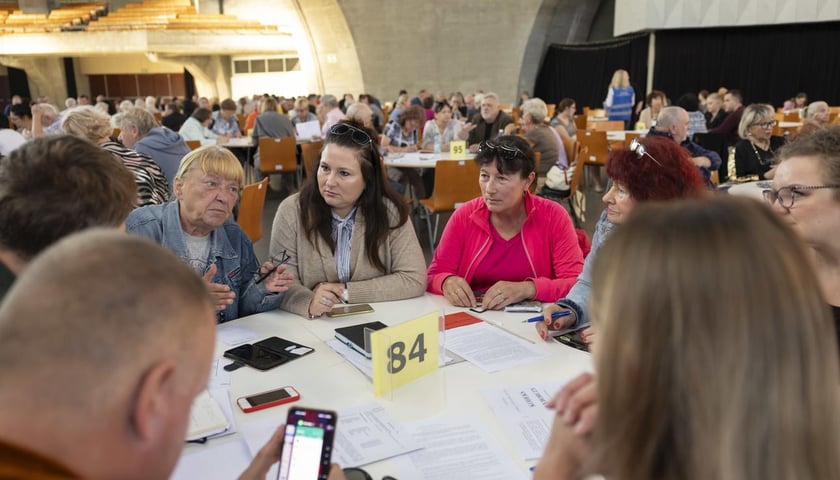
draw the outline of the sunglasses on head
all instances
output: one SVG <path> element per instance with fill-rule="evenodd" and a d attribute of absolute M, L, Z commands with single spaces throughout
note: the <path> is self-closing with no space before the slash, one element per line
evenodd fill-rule
<path fill-rule="evenodd" d="M 525 154 L 515 146 L 497 143 L 491 140 L 487 140 L 480 143 L 478 148 L 478 152 L 482 152 L 487 151 L 508 161 L 513 160 L 517 155 L 521 155 L 522 158 L 526 158 Z"/>
<path fill-rule="evenodd" d="M 646 151 L 646 146 L 636 138 L 633 138 L 629 147 L 630 151 L 636 154 L 638 158 L 642 158 L 644 156 L 648 157 L 661 167 L 662 167 L 662 164 Z"/>
<path fill-rule="evenodd" d="M 341 136 L 350 135 L 351 140 L 356 144 L 365 146 L 372 143 L 372 140 L 369 134 L 364 130 L 347 123 L 339 123 L 330 127 L 329 134 L 331 136 Z"/>

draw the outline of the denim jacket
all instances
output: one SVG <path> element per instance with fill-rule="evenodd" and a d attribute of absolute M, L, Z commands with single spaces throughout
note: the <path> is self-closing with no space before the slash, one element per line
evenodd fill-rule
<path fill-rule="evenodd" d="M 228 219 L 225 223 L 210 234 L 210 260 L 208 264 L 216 263 L 217 271 L 211 282 L 228 285 L 236 295 L 236 301 L 217 313 L 217 322 L 221 323 L 247 315 L 279 308 L 284 294 L 268 292 L 263 284 L 255 285 L 255 277 L 259 267 L 251 242 L 238 225 L 232 219 Z M 186 261 L 187 255 L 183 230 L 180 223 L 179 204 L 176 200 L 162 205 L 152 205 L 135 209 L 130 213 L 126 222 L 126 230 L 151 239 L 172 251 Z M 197 272 L 202 275 L 206 272 Z"/>
<path fill-rule="evenodd" d="M 588 324 L 589 320 L 585 317 L 591 292 L 592 270 L 595 257 L 602 244 L 610 235 L 614 230 L 616 226 L 608 220 L 606 210 L 604 210 L 601 215 L 596 225 L 591 245 L 591 249 L 584 262 L 583 269 L 577 280 L 565 298 L 557 300 L 557 305 L 571 309 L 576 313 L 576 322 L 573 326 L 582 326 Z"/>

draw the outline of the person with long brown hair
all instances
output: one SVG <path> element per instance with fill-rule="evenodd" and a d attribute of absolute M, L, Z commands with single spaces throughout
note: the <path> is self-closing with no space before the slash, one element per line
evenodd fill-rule
<path fill-rule="evenodd" d="M 270 251 L 272 257 L 281 258 L 283 253 L 290 257 L 289 268 L 297 280 L 289 289 L 280 308 L 302 316 L 317 317 L 330 311 L 334 305 L 346 301 L 353 303 L 397 300 L 422 295 L 425 287 L 426 270 L 424 257 L 409 217 L 407 203 L 389 186 L 373 131 L 351 121 L 342 121 L 329 128 L 316 174 L 306 180 L 299 193 L 287 197 L 278 208 L 272 228 Z"/>
<path fill-rule="evenodd" d="M 587 408 L 595 430 L 580 424 L 579 402 L 564 390 L 548 404 L 557 411 L 550 439 L 535 472 L 535 480 L 577 478 L 597 473 L 611 480 L 800 479 L 840 478 L 840 400 L 838 354 L 830 316 L 805 247 L 793 231 L 769 209 L 750 199 L 722 196 L 640 207 L 603 247 L 595 263 L 592 317 L 600 332 L 594 355 L 597 378 L 596 401 Z"/>

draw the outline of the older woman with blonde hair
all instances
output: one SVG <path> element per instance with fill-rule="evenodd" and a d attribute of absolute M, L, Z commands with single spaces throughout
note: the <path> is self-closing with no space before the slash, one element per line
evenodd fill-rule
<path fill-rule="evenodd" d="M 775 172 L 775 153 L 785 142 L 784 137 L 771 135 L 776 124 L 774 109 L 770 104 L 751 104 L 745 108 L 738 127 L 738 134 L 742 139 L 735 146 L 735 165 L 737 177 L 745 177 L 757 174 L 759 180 L 772 179 Z"/>
<path fill-rule="evenodd" d="M 598 387 L 584 407 L 568 386 L 547 405 L 558 412 L 545 451 L 534 473 L 535 480 L 578 478 L 597 473 L 611 480 L 800 479 L 840 479 L 840 395 L 837 345 L 832 334 L 832 322 L 809 257 L 797 236 L 772 211 L 749 199 L 721 197 L 641 207 L 601 250 L 594 270 L 593 316 L 600 332 L 594 355 Z"/>
<path fill-rule="evenodd" d="M 285 292 L 293 281 L 292 275 L 285 272 L 285 265 L 276 266 L 271 261 L 259 265 L 251 242 L 230 215 L 241 193 L 244 176 L 242 166 L 234 155 L 223 147 L 210 145 L 194 150 L 184 156 L 174 181 L 173 189 L 176 199 L 166 204 L 143 207 L 132 211 L 126 223 L 127 231 L 147 237 L 170 249 L 190 265 L 207 282 L 217 309 L 217 321 L 221 323 L 243 316 L 278 308 Z"/>
<path fill-rule="evenodd" d="M 148 156 L 125 147 L 109 138 L 113 131 L 109 115 L 91 106 L 81 106 L 73 109 L 65 117 L 61 125 L 62 130 L 66 133 L 89 140 L 110 153 L 134 174 L 138 190 L 138 206 L 166 203 L 169 199 L 169 186 L 165 175 L 159 166 Z"/>

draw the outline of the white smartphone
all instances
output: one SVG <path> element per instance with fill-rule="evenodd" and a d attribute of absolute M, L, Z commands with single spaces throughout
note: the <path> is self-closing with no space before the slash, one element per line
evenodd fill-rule
<path fill-rule="evenodd" d="M 237 403 L 244 413 L 248 413 L 299 400 L 300 396 L 297 390 L 290 386 L 287 386 L 279 389 L 263 392 L 248 396 L 241 397 L 237 399 Z"/>

